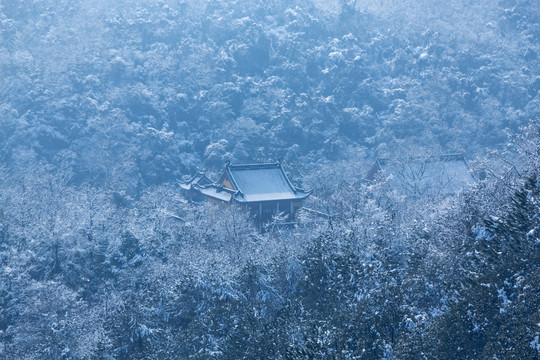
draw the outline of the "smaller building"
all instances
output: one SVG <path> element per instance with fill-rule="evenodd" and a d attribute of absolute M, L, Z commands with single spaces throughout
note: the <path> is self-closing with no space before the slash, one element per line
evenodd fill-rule
<path fill-rule="evenodd" d="M 390 159 L 378 159 L 365 177 L 367 181 L 375 181 L 378 179 L 385 179 L 392 188 L 404 195 L 416 197 L 424 195 L 431 196 L 444 196 L 454 194 L 468 186 L 475 183 L 476 179 L 469 166 L 463 154 L 447 154 L 449 155 L 433 156 L 422 158 L 415 158 L 406 160 Z"/>
<path fill-rule="evenodd" d="M 181 185 L 187 199 L 194 201 L 206 201 L 217 204 L 221 203 L 230 204 L 234 203 L 239 204 L 256 216 L 257 220 L 261 223 L 269 221 L 276 213 L 284 214 L 289 221 L 294 221 L 298 212 L 302 206 L 304 200 L 309 196 L 311 192 L 295 187 L 288 178 L 281 164 L 277 163 L 267 163 L 234 165 L 228 164 L 218 182 L 213 182 L 203 173 L 199 173 L 186 183 Z"/>
<path fill-rule="evenodd" d="M 213 185 L 215 183 L 208 178 L 204 172 L 199 172 L 185 183 L 180 183 L 180 187 L 182 188 L 184 196 L 187 200 L 194 201 L 200 201 L 205 200 L 201 193 L 200 189 L 202 189 L 209 185 Z"/>

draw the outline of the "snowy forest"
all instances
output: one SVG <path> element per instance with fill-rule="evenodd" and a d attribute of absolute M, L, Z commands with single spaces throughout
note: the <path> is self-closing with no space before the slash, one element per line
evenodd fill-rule
<path fill-rule="evenodd" d="M 540 359 L 540 2 L 532 0 L 0 0 L 0 359 L 532 359 Z M 280 161 L 294 184 L 313 191 L 305 204 L 321 217 L 300 215 L 295 226 L 285 225 L 278 214 L 260 230 L 250 213 L 238 207 L 187 202 L 178 184 L 202 169 L 216 180 L 228 162 L 238 164 Z M 446 154 L 464 154 L 476 182 L 452 193 L 407 195 L 396 189 L 391 175 L 366 182 L 366 173 L 382 157 L 401 164 Z"/>

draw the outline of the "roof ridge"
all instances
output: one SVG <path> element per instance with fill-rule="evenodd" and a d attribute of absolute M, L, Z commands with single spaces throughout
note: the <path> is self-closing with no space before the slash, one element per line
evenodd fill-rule
<path fill-rule="evenodd" d="M 230 168 L 235 169 L 239 169 L 246 168 L 244 169 L 257 168 L 276 168 L 280 166 L 280 162 L 275 162 L 271 163 L 257 163 L 237 164 L 228 164 L 227 167 Z"/>
<path fill-rule="evenodd" d="M 415 161 L 422 161 L 426 162 L 441 161 L 465 160 L 465 154 L 462 152 L 458 153 L 446 153 L 436 154 L 430 155 L 426 157 L 422 156 L 413 156 L 405 159 L 401 159 L 398 157 L 376 157 L 375 163 L 381 163 L 391 162 L 396 160 Z"/>

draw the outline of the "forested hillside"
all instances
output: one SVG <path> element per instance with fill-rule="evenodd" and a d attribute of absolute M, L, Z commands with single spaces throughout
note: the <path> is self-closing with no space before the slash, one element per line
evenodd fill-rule
<path fill-rule="evenodd" d="M 309 1 L 154 1 L 6 1 L 0 10 L 2 41 L 0 45 L 2 117 L 2 161 L 8 165 L 26 167 L 39 161 L 74 173 L 77 182 L 89 181 L 132 189 L 134 180 L 140 175 L 145 184 L 162 183 L 192 172 L 197 167 L 220 168 L 225 160 L 254 161 L 282 158 L 296 167 L 300 163 L 340 159 L 363 150 L 370 156 L 390 156 L 413 143 L 440 153 L 465 151 L 472 157 L 505 142 L 504 129 L 516 130 L 539 116 L 539 10 L 534 1 L 485 1 L 472 5 L 464 1 L 449 1 L 441 10 L 435 1 L 358 1 L 355 7 L 351 1 L 313 3 Z"/>
<path fill-rule="evenodd" d="M 506 358 L 533 359 L 540 356 L 540 122 L 540 5 L 534 0 L 467 1 L 405 0 L 248 0 L 206 1 L 184 0 L 1 0 L 0 9 L 0 359 L 481 359 Z M 314 191 L 309 206 L 332 216 L 316 220 L 305 218 L 294 228 L 281 226 L 279 217 L 261 233 L 248 214 L 238 209 L 189 204 L 183 199 L 177 182 L 204 168 L 214 177 L 228 161 L 239 163 L 280 160 L 297 184 Z M 410 198 L 396 191 L 383 179 L 375 184 L 361 181 L 376 158 L 406 159 L 462 152 L 480 176 L 476 184 L 452 196 Z"/>

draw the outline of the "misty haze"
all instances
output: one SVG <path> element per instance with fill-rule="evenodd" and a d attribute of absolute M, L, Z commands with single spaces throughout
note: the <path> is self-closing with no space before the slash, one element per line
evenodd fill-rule
<path fill-rule="evenodd" d="M 0 0 L 0 359 L 130 359 L 350 359 L 539 359 L 540 351 L 540 1 L 529 0 Z"/>

